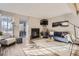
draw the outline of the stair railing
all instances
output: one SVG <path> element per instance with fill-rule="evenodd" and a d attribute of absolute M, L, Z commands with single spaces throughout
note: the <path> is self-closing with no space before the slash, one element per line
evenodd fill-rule
<path fill-rule="evenodd" d="M 71 38 L 72 42 L 70 46 L 70 56 L 72 56 L 73 48 L 74 44 L 75 44 L 74 41 L 75 41 L 76 41 L 77 38 L 76 33 L 76 28 L 78 28 L 79 30 L 79 26 L 77 26 L 74 24 L 70 22 L 67 22 L 72 25 L 73 25 L 74 29 L 74 33 L 75 39 L 76 40 L 72 41 L 74 40 Z"/>

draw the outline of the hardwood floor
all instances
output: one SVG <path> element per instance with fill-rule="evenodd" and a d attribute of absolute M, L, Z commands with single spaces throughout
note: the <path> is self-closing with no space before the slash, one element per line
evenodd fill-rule
<path fill-rule="evenodd" d="M 40 39 L 42 40 L 38 39 L 34 39 L 36 40 L 33 40 L 33 43 L 34 41 L 37 46 L 42 46 L 40 47 L 46 48 L 51 51 L 52 51 L 57 54 L 61 56 L 70 56 L 71 50 L 72 49 L 72 54 L 71 55 L 79 56 L 79 45 L 75 45 L 74 43 L 73 48 L 73 50 L 72 48 L 72 44 L 68 43 L 58 42 L 53 40 L 50 42 L 49 43 L 48 39 Z"/>
<path fill-rule="evenodd" d="M 24 44 L 16 44 L 9 46 L 5 48 L 3 48 L 3 56 L 24 56 L 23 49 L 22 51 L 23 45 Z"/>
<path fill-rule="evenodd" d="M 23 53 L 23 48 L 26 47 L 26 42 L 22 41 L 24 42 L 19 44 L 16 43 L 6 47 L 2 47 L 3 55 L 4 56 L 25 56 L 24 51 Z"/>
<path fill-rule="evenodd" d="M 31 54 L 31 55 L 36 56 L 34 55 L 38 56 L 36 55 L 40 56 L 38 55 L 47 56 L 59 56 L 57 55 L 62 56 L 69 56 L 70 54 L 70 48 L 71 50 L 70 44 L 64 43 L 53 41 L 49 42 L 45 39 L 40 40 L 42 39 L 40 39 L 36 40 L 38 39 L 34 40 L 33 39 L 33 43 L 29 45 L 26 45 L 26 43 L 18 44 L 14 44 L 5 48 L 3 48 L 3 56 L 27 56 Z M 78 51 L 79 47 L 79 46 L 75 45 L 74 46 L 73 50 L 72 55 L 79 55 L 79 50 Z M 78 54 L 74 54 L 74 53 L 78 53 Z M 29 53 L 28 54 L 28 52 L 29 52 Z M 41 54 L 40 55 L 40 53 L 41 53 Z"/>

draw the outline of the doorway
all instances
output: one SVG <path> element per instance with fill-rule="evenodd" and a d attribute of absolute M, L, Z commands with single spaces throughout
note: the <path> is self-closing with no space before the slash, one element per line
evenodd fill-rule
<path fill-rule="evenodd" d="M 19 26 L 20 30 L 19 28 L 19 37 L 23 38 L 27 37 L 28 33 L 27 35 L 28 31 L 27 32 L 28 28 L 27 18 L 23 17 L 20 18 Z"/>

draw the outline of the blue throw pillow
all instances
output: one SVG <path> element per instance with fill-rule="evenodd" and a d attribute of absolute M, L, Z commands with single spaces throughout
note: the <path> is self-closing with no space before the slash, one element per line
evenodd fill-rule
<path fill-rule="evenodd" d="M 61 37 L 65 37 L 63 36 L 62 36 L 62 32 L 54 32 L 54 36 Z"/>

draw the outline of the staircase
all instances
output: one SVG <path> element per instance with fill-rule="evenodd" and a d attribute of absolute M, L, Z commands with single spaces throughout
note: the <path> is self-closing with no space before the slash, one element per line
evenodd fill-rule
<path fill-rule="evenodd" d="M 79 26 L 76 25 L 70 22 L 67 23 L 71 24 L 74 28 L 74 34 L 75 40 L 71 40 L 74 42 L 73 43 L 79 44 L 79 37 L 78 39 L 76 34 L 78 33 L 76 32 L 77 30 L 75 29 L 79 29 Z"/>
<path fill-rule="evenodd" d="M 72 42 L 72 44 L 70 46 L 70 56 L 72 56 L 74 48 L 74 44 L 79 45 L 79 37 L 78 39 L 76 34 L 77 34 L 76 30 L 77 31 L 76 29 L 79 29 L 79 26 L 77 26 L 74 24 L 70 22 L 68 23 L 72 25 L 73 25 L 74 29 L 74 33 L 75 39 L 74 41 L 71 36 Z M 75 53 L 74 52 L 75 56 L 79 55 L 79 54 Z M 79 52 L 78 48 L 75 52 Z"/>

